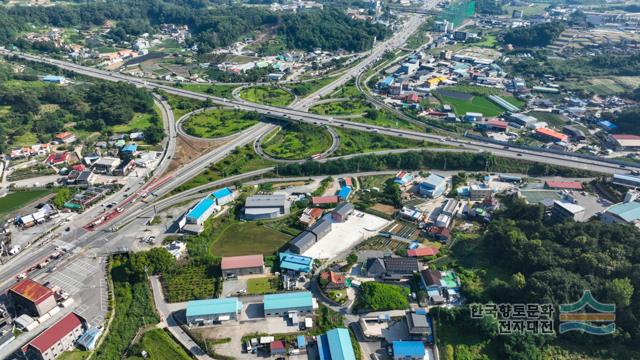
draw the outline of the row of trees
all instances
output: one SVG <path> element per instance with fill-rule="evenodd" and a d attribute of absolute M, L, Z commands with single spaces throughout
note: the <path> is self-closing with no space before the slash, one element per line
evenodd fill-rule
<path fill-rule="evenodd" d="M 575 177 L 590 175 L 589 173 L 581 170 L 559 167 L 552 165 L 498 157 L 489 153 L 455 153 L 423 151 L 419 152 L 408 152 L 399 154 L 365 155 L 352 158 L 329 161 L 322 163 L 309 161 L 301 164 L 281 164 L 277 166 L 277 173 L 284 176 L 306 176 L 340 174 L 357 171 L 374 171 L 394 169 L 415 170 L 426 168 L 444 170 L 489 171 L 512 172 L 533 175 L 553 175 Z"/>
<path fill-rule="evenodd" d="M 316 46 L 326 49 L 336 49 L 341 48 L 352 51 L 361 51 L 371 46 L 374 36 L 381 40 L 386 34 L 386 28 L 381 25 L 352 20 L 339 10 L 331 9 L 327 11 L 311 10 L 293 14 L 278 14 L 261 8 L 236 5 L 221 5 L 208 1 L 156 0 L 144 1 L 124 0 L 109 3 L 97 2 L 84 3 L 71 6 L 37 7 L 20 7 L 0 8 L 0 44 L 15 40 L 19 33 L 30 29 L 31 25 L 44 26 L 87 28 L 93 26 L 102 26 L 106 20 L 116 20 L 117 24 L 111 31 L 109 35 L 113 40 L 122 41 L 149 31 L 154 26 L 164 23 L 170 23 L 188 26 L 195 36 L 190 41 L 198 44 L 201 52 L 208 52 L 214 48 L 229 45 L 245 35 L 264 27 L 277 27 L 280 34 L 286 35 L 286 42 L 291 48 L 311 49 Z"/>

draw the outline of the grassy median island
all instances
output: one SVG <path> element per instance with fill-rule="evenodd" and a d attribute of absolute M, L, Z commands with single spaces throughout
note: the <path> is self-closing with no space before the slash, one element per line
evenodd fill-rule
<path fill-rule="evenodd" d="M 339 133 L 340 143 L 338 150 L 332 155 L 339 156 L 378 151 L 395 149 L 418 148 L 424 146 L 425 142 L 415 140 L 407 139 L 374 133 L 370 133 L 362 131 L 339 128 L 335 130 Z"/>
<path fill-rule="evenodd" d="M 228 136 L 246 129 L 258 123 L 259 119 L 259 115 L 254 112 L 249 112 L 236 109 L 220 108 L 206 110 L 192 116 L 182 123 L 182 127 L 188 134 L 203 138 L 212 138 Z"/>
<path fill-rule="evenodd" d="M 325 115 L 334 115 L 338 116 L 351 115 L 364 115 L 368 111 L 370 111 L 375 108 L 368 102 L 361 99 L 352 99 L 348 100 L 341 100 L 324 103 L 313 106 L 309 111 L 316 114 Z"/>
<path fill-rule="evenodd" d="M 295 97 L 289 92 L 281 88 L 269 86 L 258 86 L 256 87 L 251 87 L 240 89 L 240 97 L 245 100 L 256 103 L 274 106 L 284 107 L 291 103 Z"/>
<path fill-rule="evenodd" d="M 180 87 L 186 90 L 203 93 L 210 95 L 229 99 L 233 98 L 232 92 L 239 85 L 215 84 L 181 84 Z"/>
<path fill-rule="evenodd" d="M 332 136 L 324 129 L 300 123 L 292 123 L 286 122 L 281 125 L 281 129 L 276 129 L 266 137 L 262 147 L 265 153 L 275 158 L 284 159 L 304 159 L 323 152 L 332 146 Z"/>

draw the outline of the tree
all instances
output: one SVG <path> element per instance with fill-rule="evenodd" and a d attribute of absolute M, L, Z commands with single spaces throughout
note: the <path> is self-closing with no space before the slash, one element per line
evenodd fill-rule
<path fill-rule="evenodd" d="M 377 109 L 373 108 L 372 109 L 368 109 L 365 113 L 365 117 L 373 120 L 377 119 L 379 115 L 379 111 Z"/>
<path fill-rule="evenodd" d="M 622 278 L 620 279 L 614 279 L 605 285 L 605 289 L 606 295 L 608 300 L 615 303 L 617 307 L 621 308 L 625 308 L 631 304 L 631 300 L 633 296 L 634 291 L 634 287 L 631 282 L 630 278 Z"/>
<path fill-rule="evenodd" d="M 61 187 L 56 190 L 56 193 L 53 199 L 53 204 L 58 208 L 63 208 L 64 204 L 71 198 L 71 191 L 69 188 L 65 187 Z"/>
<path fill-rule="evenodd" d="M 163 139 L 165 135 L 164 130 L 161 126 L 156 123 L 154 123 L 144 131 L 144 138 L 147 143 L 151 144 L 155 144 L 159 143 Z"/>

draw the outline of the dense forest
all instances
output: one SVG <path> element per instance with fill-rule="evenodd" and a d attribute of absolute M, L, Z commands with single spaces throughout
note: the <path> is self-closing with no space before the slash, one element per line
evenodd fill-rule
<path fill-rule="evenodd" d="M 468 319 L 468 309 L 438 311 L 434 315 L 446 323 L 454 323 L 474 336 L 481 335 L 481 341 L 489 340 L 498 358 L 509 359 L 542 359 L 547 345 L 571 344 L 570 348 L 586 351 L 603 358 L 637 358 L 640 341 L 640 265 L 640 231 L 634 227 L 623 225 L 605 225 L 599 221 L 558 223 L 545 216 L 542 205 L 528 205 L 520 200 L 509 198 L 503 202 L 504 208 L 496 213 L 486 232 L 473 244 L 469 241 L 458 242 L 453 249 L 453 257 L 461 262 L 453 264 L 463 275 L 463 292 L 469 303 L 550 303 L 555 305 L 576 302 L 588 288 L 599 302 L 616 304 L 616 331 L 613 335 L 593 336 L 574 332 L 553 336 L 497 336 L 495 322 Z M 500 278 L 487 276 L 488 270 L 476 270 L 476 275 L 483 279 L 480 285 L 465 267 L 469 259 L 483 258 L 493 274 L 503 274 Z M 636 355 L 630 355 L 627 351 L 634 351 Z"/>
<path fill-rule="evenodd" d="M 133 0 L 117 0 L 106 2 L 85 3 L 71 6 L 60 5 L 53 7 L 20 7 L 0 8 L 0 43 L 15 42 L 18 33 L 31 30 L 31 26 L 45 26 L 86 28 L 92 26 L 102 26 L 106 20 L 116 20 L 117 24 L 109 35 L 113 40 L 121 41 L 148 31 L 154 26 L 164 23 L 188 25 L 194 36 L 189 41 L 197 43 L 201 52 L 207 52 L 216 47 L 229 45 L 256 30 L 276 27 L 281 34 L 286 34 L 286 41 L 289 46 L 304 49 L 309 49 L 319 46 L 329 50 L 342 49 L 353 51 L 361 51 L 371 46 L 374 36 L 381 40 L 386 34 L 386 28 L 382 25 L 352 20 L 341 11 L 329 8 L 325 11 L 315 10 L 307 10 L 293 14 L 275 13 L 264 9 L 237 5 L 216 5 L 207 1 L 163 0 L 137 1 Z"/>
<path fill-rule="evenodd" d="M 352 172 L 396 169 L 415 170 L 427 168 L 432 169 L 478 171 L 493 171 L 523 173 L 531 175 L 566 176 L 574 177 L 591 175 L 590 173 L 574 169 L 557 167 L 552 165 L 498 157 L 489 153 L 454 153 L 421 151 L 423 152 L 408 152 L 400 154 L 365 155 L 352 158 L 329 161 L 323 163 L 310 161 L 300 164 L 277 165 L 277 174 L 284 176 L 303 176 L 340 174 Z"/>
<path fill-rule="evenodd" d="M 520 47 L 543 47 L 549 45 L 558 38 L 565 28 L 564 24 L 559 21 L 552 21 L 554 22 L 543 23 L 525 27 L 514 28 L 507 31 L 503 34 L 503 42 L 509 44 Z"/>
<path fill-rule="evenodd" d="M 110 126 L 128 124 L 137 113 L 151 114 L 152 127 L 144 129 L 147 142 L 156 143 L 163 139 L 163 131 L 159 117 L 155 114 L 153 99 L 148 92 L 124 83 L 101 82 L 97 83 L 81 82 L 64 86 L 43 83 L 39 78 L 38 72 L 30 70 L 19 73 L 14 72 L 15 63 L 0 63 L 0 106 L 5 108 L 0 117 L 0 152 L 4 151 L 7 145 L 12 145 L 12 141 L 26 132 L 30 132 L 36 135 L 39 141 L 48 143 L 53 135 L 64 130 L 67 126 L 72 125 L 74 129 L 109 133 Z"/>

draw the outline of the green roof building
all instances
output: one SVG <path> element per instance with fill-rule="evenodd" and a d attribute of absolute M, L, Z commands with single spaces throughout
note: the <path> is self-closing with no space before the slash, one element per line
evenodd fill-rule
<path fill-rule="evenodd" d="M 307 291 L 301 291 L 299 292 L 294 292 L 266 295 L 264 297 L 264 310 L 265 316 L 279 316 L 294 312 L 299 313 L 312 313 L 317 306 L 314 298 L 312 296 L 311 292 Z"/>

